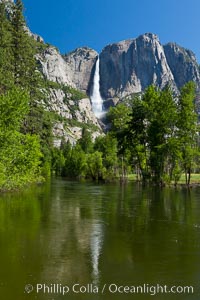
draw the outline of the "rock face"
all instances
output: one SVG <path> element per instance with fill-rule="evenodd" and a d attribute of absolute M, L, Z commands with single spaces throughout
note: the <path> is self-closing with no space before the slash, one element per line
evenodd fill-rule
<path fill-rule="evenodd" d="M 195 57 L 192 52 L 172 43 L 162 46 L 156 34 L 147 33 L 136 38 L 109 45 L 104 48 L 100 55 L 100 87 L 102 97 L 106 100 L 111 99 L 115 102 L 129 95 L 142 92 L 148 86 L 153 84 L 162 89 L 169 83 L 175 91 L 177 90 L 187 82 L 191 80 L 195 81 L 199 90 L 200 88 L 200 77 L 198 65 Z M 53 47 L 48 47 L 43 52 L 38 55 L 38 60 L 40 64 L 42 73 L 48 80 L 69 85 L 77 89 L 85 92 L 90 96 L 92 89 L 92 85 L 94 74 L 95 65 L 98 54 L 95 50 L 85 47 L 79 48 L 68 54 L 63 56 L 59 53 L 57 49 Z"/>
<path fill-rule="evenodd" d="M 88 127 L 91 132 L 93 138 L 103 133 L 100 125 L 92 110 L 92 107 L 89 99 L 87 98 L 72 100 L 73 96 L 65 92 L 64 86 L 69 86 L 75 89 L 89 92 L 89 86 L 92 79 L 93 70 L 98 53 L 93 50 L 88 48 L 83 48 L 77 49 L 69 54 L 64 56 L 62 56 L 56 48 L 52 46 L 44 46 L 43 49 L 37 56 L 39 68 L 46 80 L 57 83 L 54 88 L 51 88 L 48 99 L 48 105 L 47 109 L 57 114 L 62 120 L 55 123 L 53 131 L 54 139 L 54 145 L 59 147 L 62 139 L 69 140 L 73 145 L 81 136 L 83 125 Z"/>
<path fill-rule="evenodd" d="M 48 104 L 46 107 L 47 110 L 52 111 L 61 118 L 62 121 L 57 121 L 54 125 L 53 131 L 54 139 L 54 145 L 59 147 L 63 138 L 67 141 L 69 140 L 73 145 L 77 140 L 81 138 L 82 129 L 82 125 L 88 126 L 93 138 L 97 137 L 97 136 L 102 134 L 102 130 L 100 125 L 92 110 L 92 107 L 89 99 L 85 98 L 78 100 L 71 100 L 72 95 L 70 93 L 66 94 L 62 89 L 56 88 L 58 89 L 52 88 L 50 91 L 48 99 Z"/>
<path fill-rule="evenodd" d="M 168 65 L 162 45 L 161 45 L 157 36 L 149 33 L 138 37 L 137 39 L 123 41 L 116 44 L 109 45 L 105 47 L 100 55 L 101 91 L 103 98 L 124 97 L 130 94 L 143 91 L 148 85 L 153 84 L 162 88 L 168 83 L 174 84 L 174 77 Z"/>
<path fill-rule="evenodd" d="M 195 81 L 197 85 L 197 88 L 199 91 L 200 87 L 200 77 L 198 65 L 195 56 L 193 52 L 189 50 L 183 48 L 174 43 L 169 43 L 165 45 L 164 44 L 164 49 L 168 64 L 174 76 L 174 79 L 176 84 L 178 88 L 181 88 L 186 82 L 191 81 Z"/>
<path fill-rule="evenodd" d="M 111 105 L 116 105 L 118 101 L 132 94 L 143 92 L 149 85 L 153 84 L 162 89 L 168 84 L 177 92 L 184 84 L 191 80 L 195 81 L 197 86 L 197 90 L 200 91 L 200 77 L 199 68 L 195 56 L 192 52 L 172 43 L 162 46 L 156 34 L 147 33 L 136 38 L 109 45 L 104 48 L 100 54 L 100 85 L 101 95 L 105 101 L 103 106 L 107 108 Z M 95 127 L 94 135 L 101 134 L 99 122 L 93 114 L 91 104 L 89 99 L 73 100 L 65 92 L 64 86 L 70 86 L 76 89 L 86 92 L 89 97 L 91 95 L 95 66 L 98 55 L 96 51 L 86 47 L 79 48 L 63 56 L 59 52 L 55 47 L 44 44 L 41 51 L 37 56 L 38 62 L 40 66 L 40 70 L 45 78 L 50 81 L 56 82 L 60 85 L 52 89 L 49 98 L 50 109 L 57 113 L 61 117 L 67 121 L 57 123 L 54 129 L 54 134 L 58 137 L 56 143 L 59 144 L 62 136 L 74 143 L 81 136 L 81 124 L 89 124 Z M 40 38 L 32 36 L 38 40 Z"/>
<path fill-rule="evenodd" d="M 55 82 L 62 84 L 66 84 L 79 90 L 89 93 L 94 71 L 94 67 L 98 54 L 97 52 L 87 47 L 79 48 L 72 52 L 67 55 L 62 56 L 59 52 L 55 47 L 50 46 L 41 52 L 37 57 L 38 61 L 40 65 L 40 69 L 46 79 Z"/>
<path fill-rule="evenodd" d="M 96 51 L 87 47 L 81 47 L 83 48 L 78 48 L 74 51 L 64 56 L 64 59 L 66 63 L 69 67 L 71 71 L 70 73 L 70 77 L 73 83 L 75 84 L 76 88 L 89 94 L 90 92 L 92 79 L 94 74 L 94 65 L 95 65 L 98 54 Z"/>
<path fill-rule="evenodd" d="M 25 29 L 26 30 L 28 35 L 34 39 L 36 41 L 42 43 L 44 43 L 44 39 L 40 36 L 31 32 L 29 28 L 26 26 Z"/>
<path fill-rule="evenodd" d="M 0 0 L 0 3 L 4 1 L 5 2 L 10 3 L 14 3 L 14 0 Z"/>
<path fill-rule="evenodd" d="M 100 55 L 100 74 L 101 80 L 100 84 L 102 97 L 105 99 L 122 98 L 131 94 L 141 92 L 149 85 L 153 84 L 162 89 L 168 84 L 170 84 L 174 90 L 177 90 L 186 83 L 191 80 L 195 81 L 197 85 L 197 88 L 200 88 L 200 78 L 198 66 L 195 56 L 192 52 L 172 43 L 162 46 L 158 38 L 155 34 L 147 33 L 135 39 L 127 40 L 106 46 Z"/>
<path fill-rule="evenodd" d="M 75 85 L 70 77 L 71 71 L 69 67 L 59 52 L 55 47 L 50 46 L 45 49 L 39 54 L 38 53 L 37 58 L 39 65 L 40 70 L 46 79 L 50 81 L 56 82 L 60 84 L 66 84 L 75 87 Z"/>

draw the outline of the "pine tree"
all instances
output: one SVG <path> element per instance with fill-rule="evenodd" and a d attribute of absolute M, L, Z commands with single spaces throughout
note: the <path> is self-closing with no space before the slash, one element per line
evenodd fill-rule
<path fill-rule="evenodd" d="M 24 123 L 22 127 L 22 132 L 25 133 L 37 134 L 43 139 L 46 132 L 46 127 L 51 127 L 51 122 L 50 120 L 47 122 L 48 117 L 41 103 L 45 97 L 44 92 L 42 92 L 44 85 L 41 75 L 37 70 L 36 51 L 36 43 L 33 38 L 28 35 L 26 24 L 23 14 L 23 4 L 21 0 L 16 0 L 13 10 L 12 17 L 12 46 L 14 65 L 14 80 L 16 85 L 24 89 L 25 88 L 29 94 L 30 98 L 29 107 L 29 114 L 25 118 Z"/>
<path fill-rule="evenodd" d="M 14 61 L 14 74 L 15 84 L 21 87 L 26 88 L 31 91 L 34 85 L 32 85 L 32 81 L 35 76 L 36 68 L 35 53 L 32 41 L 31 40 L 27 33 L 25 20 L 23 14 L 23 5 L 21 0 L 17 0 L 15 5 L 13 9 L 12 18 L 12 41 L 13 45 L 12 46 Z"/>
<path fill-rule="evenodd" d="M 3 2 L 0 2 L 0 94 L 4 93 L 10 88 L 13 86 L 13 66 L 12 47 L 12 29 L 10 21 L 10 16 L 8 12 L 8 8 L 5 1 L 1 1 Z"/>

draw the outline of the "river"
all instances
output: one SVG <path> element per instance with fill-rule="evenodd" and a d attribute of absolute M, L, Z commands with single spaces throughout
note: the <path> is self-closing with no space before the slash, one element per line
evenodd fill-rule
<path fill-rule="evenodd" d="M 179 299 L 187 300 L 200 298 L 200 188 L 196 187 L 189 190 L 185 188 L 168 188 L 160 189 L 153 187 L 144 188 L 134 183 L 122 185 L 118 184 L 101 184 L 72 182 L 61 179 L 55 179 L 40 186 L 30 188 L 22 192 L 9 193 L 0 196 L 0 300 L 13 300 L 36 299 L 43 300 L 80 299 L 91 300 L 156 299 L 163 300 Z M 181 287 L 192 286 L 194 291 L 182 293 Z M 174 293 L 170 287 L 179 287 L 179 292 Z M 143 290 L 133 291 L 138 285 Z M 167 285 L 167 294 L 161 290 Z"/>

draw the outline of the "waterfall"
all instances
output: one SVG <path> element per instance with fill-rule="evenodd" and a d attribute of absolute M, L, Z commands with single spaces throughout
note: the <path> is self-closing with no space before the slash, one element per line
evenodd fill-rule
<path fill-rule="evenodd" d="M 93 83 L 93 90 L 91 95 L 91 99 L 92 107 L 94 113 L 96 117 L 100 118 L 102 116 L 103 112 L 103 100 L 100 93 L 100 81 L 99 64 L 99 58 L 98 56 L 96 63 L 94 76 Z"/>

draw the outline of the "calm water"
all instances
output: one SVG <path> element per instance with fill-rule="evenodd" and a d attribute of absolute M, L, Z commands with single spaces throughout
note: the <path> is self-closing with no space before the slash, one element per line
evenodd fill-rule
<path fill-rule="evenodd" d="M 58 179 L 51 183 L 16 194 L 9 194 L 0 196 L 0 300 L 47 299 L 51 300 L 64 299 L 106 300 L 111 299 L 121 300 L 126 299 L 185 299 L 200 299 L 200 188 L 194 188 L 189 191 L 185 189 L 166 189 L 144 188 L 131 183 L 123 186 L 117 185 L 102 185 L 87 183 L 68 182 Z M 154 285 L 183 286 L 191 284 L 194 288 L 194 294 L 159 294 L 152 296 L 148 294 L 112 293 L 107 290 L 110 284 L 119 286 Z M 38 287 L 43 289 L 45 284 L 53 289 L 57 283 L 57 287 L 68 286 L 70 291 L 64 295 L 40 290 L 36 291 L 37 284 L 44 284 Z M 91 293 L 91 287 L 84 293 L 76 293 L 70 290 L 75 283 L 83 287 L 93 283 L 92 289 L 99 287 L 99 293 Z M 24 289 L 26 284 L 31 284 L 35 290 L 27 294 Z M 106 284 L 105 291 L 101 293 L 104 284 Z M 28 285 L 27 289 L 28 293 L 32 288 Z M 80 289 L 77 285 L 76 291 Z"/>

